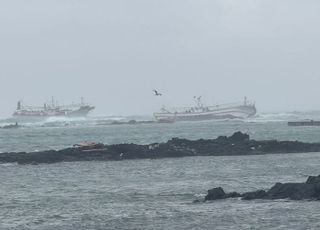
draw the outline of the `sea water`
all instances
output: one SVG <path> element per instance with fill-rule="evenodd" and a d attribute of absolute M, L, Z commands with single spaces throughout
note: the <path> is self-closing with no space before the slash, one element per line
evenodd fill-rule
<path fill-rule="evenodd" d="M 314 201 L 266 200 L 243 201 L 239 199 L 231 199 L 202 203 L 193 203 L 194 199 L 203 199 L 208 189 L 221 186 L 228 192 L 234 191 L 241 192 L 270 188 L 275 182 L 304 182 L 308 175 L 320 175 L 320 153 L 304 153 L 300 154 L 279 154 L 259 156 L 246 156 L 190 157 L 170 159 L 113 161 L 107 162 L 71 162 L 65 163 L 32 165 L 0 164 L 0 229 L 126 229 L 320 229 L 319 202 Z M 320 142 L 320 127 L 288 127 L 286 121 L 290 118 L 305 115 L 295 114 L 269 114 L 244 121 L 234 120 L 195 122 L 186 122 L 163 124 L 111 125 L 101 119 L 50 121 L 30 124 L 24 124 L 20 129 L 0 129 L 0 152 L 25 151 L 36 151 L 48 149 L 61 149 L 85 140 L 101 142 L 108 144 L 121 143 L 135 143 L 142 144 L 166 141 L 174 137 L 193 139 L 211 139 L 221 135 L 230 135 L 236 131 L 246 132 L 254 139 L 262 140 L 266 139 L 295 140 L 310 142 Z M 318 114 L 308 114 L 313 117 Z"/>

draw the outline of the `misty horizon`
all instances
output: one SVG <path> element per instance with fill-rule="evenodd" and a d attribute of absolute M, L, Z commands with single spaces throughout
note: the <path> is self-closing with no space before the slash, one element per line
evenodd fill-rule
<path fill-rule="evenodd" d="M 305 3 L 296 0 L 272 1 L 259 1 L 247 0 L 239 2 L 234 0 L 196 1 L 105 1 L 99 0 L 91 2 L 81 1 L 56 1 L 46 2 L 36 1 L 5 1 L 0 3 L 0 25 L 2 29 L 0 40 L 0 79 L 2 88 L 0 92 L 0 117 L 10 117 L 16 108 L 17 101 L 21 100 L 30 105 L 42 105 L 53 96 L 62 104 L 77 102 L 84 96 L 86 102 L 93 104 L 97 108 L 89 115 L 151 115 L 164 105 L 169 107 L 194 106 L 193 96 L 202 96 L 205 105 L 242 101 L 246 95 L 250 101 L 255 101 L 259 113 L 265 112 L 302 111 L 320 111 L 320 103 L 318 99 L 320 80 L 320 72 L 317 61 L 320 48 L 318 41 L 320 36 L 318 28 L 320 3 L 316 1 Z M 158 89 L 164 95 L 156 98 L 151 90 Z"/>

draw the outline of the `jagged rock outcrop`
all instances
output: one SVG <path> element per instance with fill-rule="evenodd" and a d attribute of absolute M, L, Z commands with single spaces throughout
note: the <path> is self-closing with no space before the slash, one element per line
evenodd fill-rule
<path fill-rule="evenodd" d="M 249 135 L 240 132 L 236 132 L 231 137 L 221 136 L 215 139 L 208 139 L 190 140 L 178 138 L 174 138 L 164 143 L 155 143 L 147 145 L 127 144 L 122 144 L 106 145 L 102 144 L 76 145 L 73 147 L 60 150 L 53 150 L 25 153 L 0 153 L 0 163 L 16 162 L 22 164 L 53 163 L 65 161 L 99 161 L 114 160 L 137 159 L 143 159 L 147 158 L 152 159 L 158 158 L 173 157 L 200 156 L 223 156 L 248 155 L 283 153 L 316 152 L 320 152 L 320 143 L 306 143 L 295 141 L 284 141 L 270 140 L 264 141 L 250 140 Z"/>
<path fill-rule="evenodd" d="M 212 200 L 225 199 L 235 197 L 240 197 L 244 200 L 263 199 L 283 199 L 302 200 L 306 199 L 307 200 L 320 200 L 320 176 L 310 176 L 305 183 L 277 183 L 267 191 L 261 190 L 254 191 L 241 194 L 235 192 L 229 193 L 225 193 L 223 189 L 220 187 L 209 190 L 207 196 L 205 197 L 205 201 Z"/>
<path fill-rule="evenodd" d="M 226 194 L 222 188 L 220 187 L 217 188 L 214 188 L 208 191 L 208 193 L 205 198 L 205 200 L 216 200 L 220 199 L 233 198 L 239 197 L 242 195 L 236 192 L 228 193 Z"/>

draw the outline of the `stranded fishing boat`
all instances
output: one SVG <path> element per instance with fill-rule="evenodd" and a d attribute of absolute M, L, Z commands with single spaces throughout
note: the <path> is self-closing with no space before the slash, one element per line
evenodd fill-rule
<path fill-rule="evenodd" d="M 256 113 L 256 108 L 254 103 L 247 101 L 247 98 L 245 98 L 243 103 L 236 103 L 224 104 L 212 106 L 204 106 L 201 101 L 201 96 L 196 98 L 196 106 L 192 107 L 174 108 L 170 109 L 162 108 L 160 112 L 154 113 L 154 117 L 159 121 L 165 122 L 182 121 L 191 121 L 217 119 L 233 119 L 237 118 L 239 119 L 243 119 L 254 116 Z"/>
<path fill-rule="evenodd" d="M 87 116 L 87 114 L 95 108 L 95 107 L 88 104 L 84 103 L 83 99 L 81 99 L 81 103 L 75 104 L 65 105 L 61 105 L 61 106 L 54 102 L 53 97 L 51 103 L 44 103 L 43 107 L 39 106 L 27 106 L 22 104 L 22 100 L 17 103 L 17 108 L 13 115 L 14 118 L 23 119 L 36 119 L 34 120 L 41 119 L 51 117 L 83 117 Z"/>

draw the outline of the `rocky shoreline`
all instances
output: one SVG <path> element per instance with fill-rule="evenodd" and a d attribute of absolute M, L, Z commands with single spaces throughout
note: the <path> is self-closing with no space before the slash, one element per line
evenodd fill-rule
<path fill-rule="evenodd" d="M 51 163 L 77 161 L 103 161 L 116 160 L 139 159 L 151 159 L 194 156 L 224 156 L 247 155 L 259 155 L 266 154 L 287 153 L 320 152 L 320 143 L 307 143 L 295 141 L 286 141 L 268 140 L 264 141 L 250 140 L 249 135 L 240 132 L 236 132 L 231 137 L 221 136 L 215 139 L 204 140 L 206 139 L 192 140 L 174 138 L 164 143 L 155 143 L 146 145 L 128 144 L 120 144 L 108 145 L 100 144 L 80 145 L 60 150 L 53 150 L 25 153 L 27 152 L 3 153 L 0 154 L 0 163 L 36 164 L 43 163 Z"/>
<path fill-rule="evenodd" d="M 214 188 L 208 191 L 208 193 L 203 201 L 208 201 L 225 199 L 230 198 L 235 198 L 239 197 L 243 200 L 265 199 L 270 200 L 280 199 L 303 200 L 320 200 L 320 175 L 318 176 L 309 176 L 306 182 L 302 183 L 277 183 L 267 191 L 263 190 L 259 190 L 251 192 L 248 192 L 241 194 L 237 192 L 225 193 L 222 187 Z M 194 202 L 200 202 L 198 199 Z"/>

